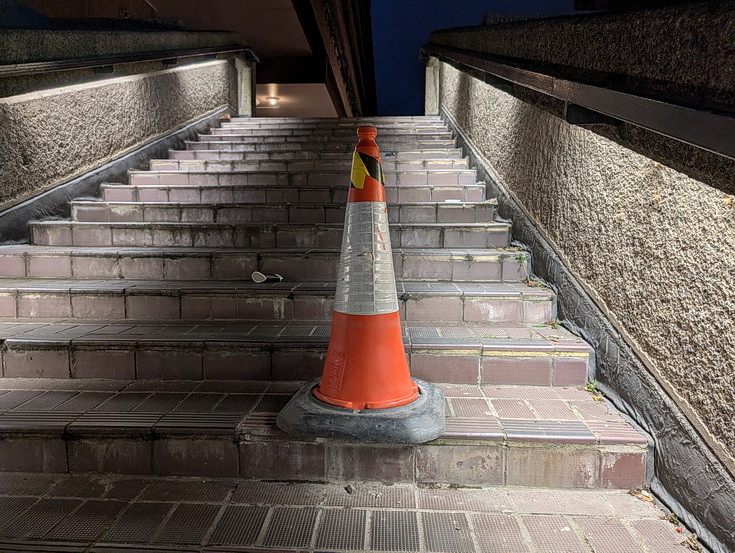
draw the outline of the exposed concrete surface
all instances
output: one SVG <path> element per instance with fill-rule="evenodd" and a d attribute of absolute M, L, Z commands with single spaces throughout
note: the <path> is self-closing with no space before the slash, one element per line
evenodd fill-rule
<path fill-rule="evenodd" d="M 601 82 L 623 90 L 651 91 L 696 106 L 723 107 L 731 112 L 735 95 L 735 66 L 732 62 L 731 46 L 735 40 L 735 4 L 730 0 L 721 0 L 640 12 L 564 17 L 552 19 L 460 29 L 452 29 L 432 33 L 430 42 L 489 54 L 510 61 L 519 60 L 550 72 L 563 72 L 567 78 L 588 82 Z"/>
<path fill-rule="evenodd" d="M 13 64 L 54 60 L 77 59 L 118 54 L 225 46 L 241 44 L 240 36 L 236 33 L 226 32 L 158 31 L 144 31 L 138 32 L 126 31 L 28 30 L 0 30 L 0 64 Z"/>
<path fill-rule="evenodd" d="M 544 109 L 539 109 L 442 63 L 441 96 L 443 108 L 472 143 L 507 192 L 504 216 L 514 216 L 514 236 L 531 245 L 536 270 L 560 288 L 560 311 L 597 350 L 597 376 L 653 435 L 656 446 L 657 478 L 672 497 L 700 519 L 718 541 L 735 548 L 732 524 L 735 514 L 735 482 L 725 466 L 733 467 L 735 394 L 735 200 L 712 187 L 651 160 L 593 132 L 569 125 Z M 719 459 L 704 445 L 699 430 Z M 574 282 L 580 282 L 583 288 L 574 293 Z M 519 224 L 518 218 L 529 221 L 525 228 Z"/>
<path fill-rule="evenodd" d="M 234 103 L 236 86 L 233 65 L 225 61 L 211 61 L 173 69 L 33 93 L 0 99 L 0 148 L 2 164 L 0 168 L 0 208 L 9 206 L 99 166 L 124 153 L 196 119 Z"/>

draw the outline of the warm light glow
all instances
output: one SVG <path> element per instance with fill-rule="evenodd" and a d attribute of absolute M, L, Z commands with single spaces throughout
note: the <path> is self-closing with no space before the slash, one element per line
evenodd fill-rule
<path fill-rule="evenodd" d="M 276 106 L 278 103 L 279 99 L 280 98 L 271 96 L 266 98 L 267 103 L 271 106 Z"/>

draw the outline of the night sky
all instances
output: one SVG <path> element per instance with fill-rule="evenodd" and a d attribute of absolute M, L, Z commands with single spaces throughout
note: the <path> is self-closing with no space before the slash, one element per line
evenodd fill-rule
<path fill-rule="evenodd" d="M 574 0 L 372 0 L 372 25 L 379 115 L 423 115 L 424 103 L 424 64 L 418 61 L 419 47 L 428 40 L 431 31 L 445 28 L 480 25 L 486 13 L 510 13 L 537 12 L 561 14 L 572 12 Z"/>

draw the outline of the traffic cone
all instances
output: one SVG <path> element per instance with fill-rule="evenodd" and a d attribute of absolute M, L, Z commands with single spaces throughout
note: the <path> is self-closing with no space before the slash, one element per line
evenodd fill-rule
<path fill-rule="evenodd" d="M 403 344 L 392 256 L 382 168 L 378 147 L 374 141 L 378 131 L 373 127 L 358 127 L 359 140 L 353 158 L 330 339 L 322 377 L 318 384 L 311 383 L 300 390 L 278 416 L 277 423 L 282 430 L 301 437 L 322 437 L 351 438 L 373 441 L 419 443 L 438 437 L 444 429 L 444 398 L 440 389 L 426 382 L 411 379 Z"/>

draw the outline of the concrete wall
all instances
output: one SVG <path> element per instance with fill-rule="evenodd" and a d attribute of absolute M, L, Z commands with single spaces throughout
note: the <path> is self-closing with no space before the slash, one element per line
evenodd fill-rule
<path fill-rule="evenodd" d="M 446 64 L 441 64 L 440 88 L 441 108 L 485 163 L 521 216 L 526 217 L 600 310 L 600 320 L 585 321 L 586 312 L 573 302 L 560 302 L 561 315 L 577 327 L 602 327 L 610 320 L 609 335 L 621 336 L 620 345 L 594 328 L 585 337 L 598 349 L 598 378 L 652 434 L 657 447 L 657 472 L 666 494 L 703 519 L 716 538 L 734 548 L 735 492 L 732 469 L 735 465 L 735 307 L 735 199 L 703 180 L 696 180 L 597 133 L 567 124 L 554 114 L 559 106 L 530 102 L 493 87 Z M 568 282 L 555 282 L 558 292 L 564 297 Z M 714 181 L 733 175 L 712 174 Z"/>
<path fill-rule="evenodd" d="M 129 151 L 229 105 L 234 106 L 237 100 L 236 71 L 233 63 L 225 61 L 210 61 L 176 68 L 41 91 L 0 99 L 0 210 L 93 169 Z"/>

